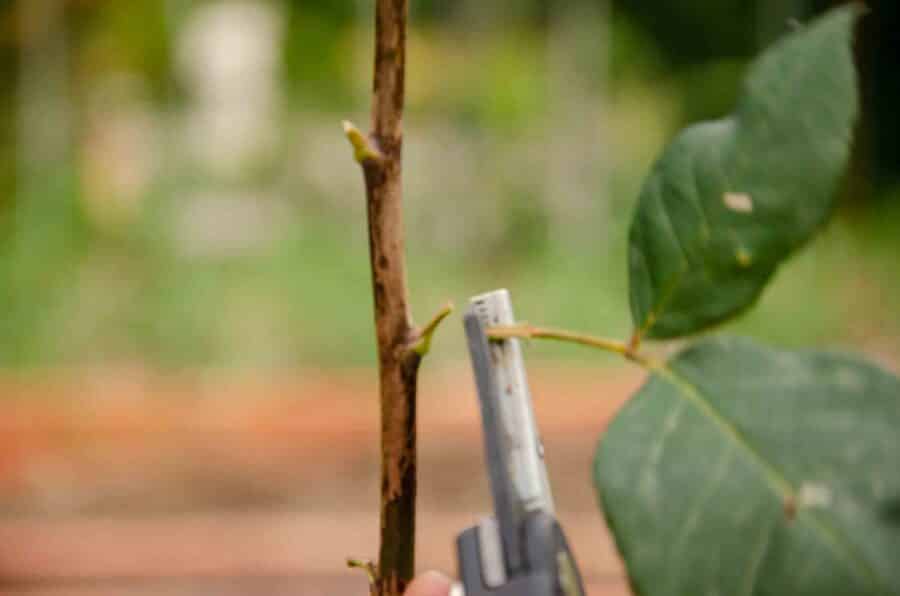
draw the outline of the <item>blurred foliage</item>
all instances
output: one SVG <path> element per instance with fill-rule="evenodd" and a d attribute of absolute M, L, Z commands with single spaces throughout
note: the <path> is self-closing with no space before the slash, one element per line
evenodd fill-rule
<path fill-rule="evenodd" d="M 75 77 L 77 81 L 89 81 L 114 72 L 140 72 L 153 87 L 159 100 L 164 100 L 170 78 L 172 39 L 168 28 L 165 2 L 139 0 L 127 2 L 104 2 L 100 8 L 76 10 L 71 13 L 69 26 L 76 36 L 75 51 L 77 58 Z"/>
<path fill-rule="evenodd" d="M 685 0 L 661 3 L 653 0 L 621 0 L 619 4 L 623 10 L 632 16 L 649 34 L 655 40 L 670 66 L 679 66 L 703 62 L 712 56 L 748 58 L 757 48 L 756 29 L 753 25 L 758 19 L 758 3 L 745 0 L 721 0 L 713 2 L 706 0 Z"/>
<path fill-rule="evenodd" d="M 305 105 L 317 108 L 330 105 L 348 107 L 352 101 L 351 81 L 346 80 L 342 73 L 346 66 L 346 39 L 349 31 L 345 23 L 352 17 L 351 3 L 320 3 L 330 9 L 308 10 L 306 2 L 297 1 L 288 3 L 286 22 L 287 28 L 284 46 L 284 78 L 292 103 L 301 108 Z M 342 10 L 334 9 L 342 6 Z"/>
<path fill-rule="evenodd" d="M 163 367 L 220 366 L 366 365 L 374 361 L 361 181 L 338 129 L 342 117 L 366 122 L 369 103 L 373 0 L 259 0 L 279 15 L 275 142 L 243 165 L 216 170 L 191 157 L 193 140 L 182 134 L 196 101 L 179 68 L 179 39 L 196 10 L 218 0 L 67 0 L 64 17 L 73 145 L 63 162 L 44 164 L 37 174 L 22 166 L 19 81 L 28 34 L 20 25 L 16 9 L 28 0 L 0 0 L 0 132 L 0 365 L 144 364 Z M 616 1 L 502 0 L 497 2 L 414 0 L 409 38 L 406 213 L 412 298 L 417 314 L 499 284 L 510 286 L 523 318 L 609 334 L 627 334 L 624 233 L 643 175 L 660 148 L 684 123 L 729 112 L 748 57 L 784 27 L 782 12 L 821 10 L 820 2 L 755 0 Z M 897 57 L 897 3 L 874 1 L 861 50 L 870 108 L 858 158 L 863 186 L 850 185 L 851 209 L 795 263 L 788 266 L 741 331 L 792 343 L 899 336 L 900 322 L 891 307 L 900 301 L 897 226 L 900 180 Z M 264 222 L 250 249 L 192 253 L 202 234 L 242 236 L 243 211 L 192 215 L 195 194 L 246 194 Z M 136 196 L 125 200 L 107 188 L 117 175 L 129 182 L 145 169 L 151 173 Z M 459 358 L 460 335 L 449 331 L 435 347 L 436 357 Z M 149 156 L 130 152 L 136 134 L 150 135 L 161 148 Z M 576 350 L 537 347 L 538 355 L 595 359 Z M 247 87 L 248 102 L 262 93 Z M 815 293 L 800 309 L 796 299 Z"/>
<path fill-rule="evenodd" d="M 0 359 L 12 365 L 45 361 L 58 362 L 65 343 L 58 341 L 67 328 L 67 301 L 71 299 L 70 292 L 77 287 L 77 265 L 87 248 L 88 237 L 76 196 L 77 181 L 71 171 L 62 170 L 46 174 L 39 184 L 19 193 L 16 205 L 6 222 L 4 240 L 0 254 L 0 312 L 4 313 L 0 327 Z"/>

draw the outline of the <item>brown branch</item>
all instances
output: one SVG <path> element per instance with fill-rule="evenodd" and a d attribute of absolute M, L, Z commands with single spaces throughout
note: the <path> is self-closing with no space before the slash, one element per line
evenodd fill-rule
<path fill-rule="evenodd" d="M 381 504 L 380 549 L 377 568 L 373 568 L 373 596 L 401 596 L 414 571 L 415 502 L 416 488 L 416 395 L 418 370 L 435 328 L 445 314 L 421 331 L 414 326 L 408 304 L 404 252 L 401 186 L 402 158 L 402 118 L 404 102 L 406 26 L 409 0 L 376 0 L 374 80 L 372 110 L 372 131 L 367 137 L 349 122 L 344 125 L 345 132 L 354 149 L 354 156 L 361 165 L 365 179 L 370 258 L 374 298 L 381 412 Z"/>

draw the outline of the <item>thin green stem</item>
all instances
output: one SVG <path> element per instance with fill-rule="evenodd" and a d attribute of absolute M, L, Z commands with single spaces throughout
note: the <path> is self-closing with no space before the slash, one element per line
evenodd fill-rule
<path fill-rule="evenodd" d="M 519 338 L 524 339 L 547 339 L 577 344 L 620 355 L 646 368 L 655 368 L 657 363 L 638 353 L 630 344 L 616 340 L 605 338 L 559 329 L 535 326 L 525 323 L 520 323 L 515 325 L 503 326 L 493 326 L 487 329 L 486 334 L 493 339 Z"/>
<path fill-rule="evenodd" d="M 412 351 L 423 357 L 429 352 L 433 336 L 439 326 L 454 310 L 454 306 L 451 301 L 444 305 L 420 331 L 416 340 L 411 347 Z"/>
<path fill-rule="evenodd" d="M 369 582 L 370 589 L 370 593 L 374 594 L 377 586 L 378 581 L 377 570 L 373 562 L 368 560 L 361 560 L 352 558 L 348 558 L 346 562 L 349 568 L 361 569 L 365 572 Z"/>

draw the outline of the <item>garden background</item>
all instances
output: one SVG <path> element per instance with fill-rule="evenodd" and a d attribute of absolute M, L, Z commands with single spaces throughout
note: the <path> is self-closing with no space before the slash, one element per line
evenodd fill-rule
<path fill-rule="evenodd" d="M 372 54 L 372 0 L 0 0 L 0 408 L 0 591 L 26 594 L 363 593 L 364 578 L 342 569 L 344 555 L 374 556 L 377 524 L 377 418 L 374 339 L 361 178 L 341 131 L 341 119 L 367 122 Z M 411 300 L 420 314 L 499 285 L 510 288 L 522 319 L 622 338 L 629 332 L 626 268 L 627 223 L 645 172 L 668 139 L 685 124 L 729 112 L 750 56 L 831 2 L 804 0 L 500 0 L 412 1 L 405 131 L 406 228 Z M 873 0 L 857 37 L 864 112 L 836 217 L 815 241 L 781 269 L 757 308 L 728 330 L 784 346 L 842 347 L 861 351 L 897 371 L 900 354 L 900 9 L 892 0 Z M 593 593 L 627 593 L 588 482 L 588 462 L 597 433 L 641 378 L 593 353 L 566 346 L 534 344 L 526 352 L 560 506 Z M 441 330 L 422 375 L 420 564 L 453 571 L 452 538 L 488 507 L 474 399 L 458 318 Z"/>

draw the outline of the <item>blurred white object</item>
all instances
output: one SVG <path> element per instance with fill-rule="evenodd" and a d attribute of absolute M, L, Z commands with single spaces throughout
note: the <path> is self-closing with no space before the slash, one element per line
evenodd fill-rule
<path fill-rule="evenodd" d="M 204 4 L 192 14 L 179 37 L 176 60 L 177 73 L 190 98 L 185 125 L 185 135 L 190 155 L 213 173 L 228 176 L 251 164 L 256 159 L 273 151 L 277 143 L 277 120 L 280 102 L 278 77 L 279 55 L 283 31 L 283 16 L 272 3 L 253 2 L 246 0 L 229 0 Z"/>

